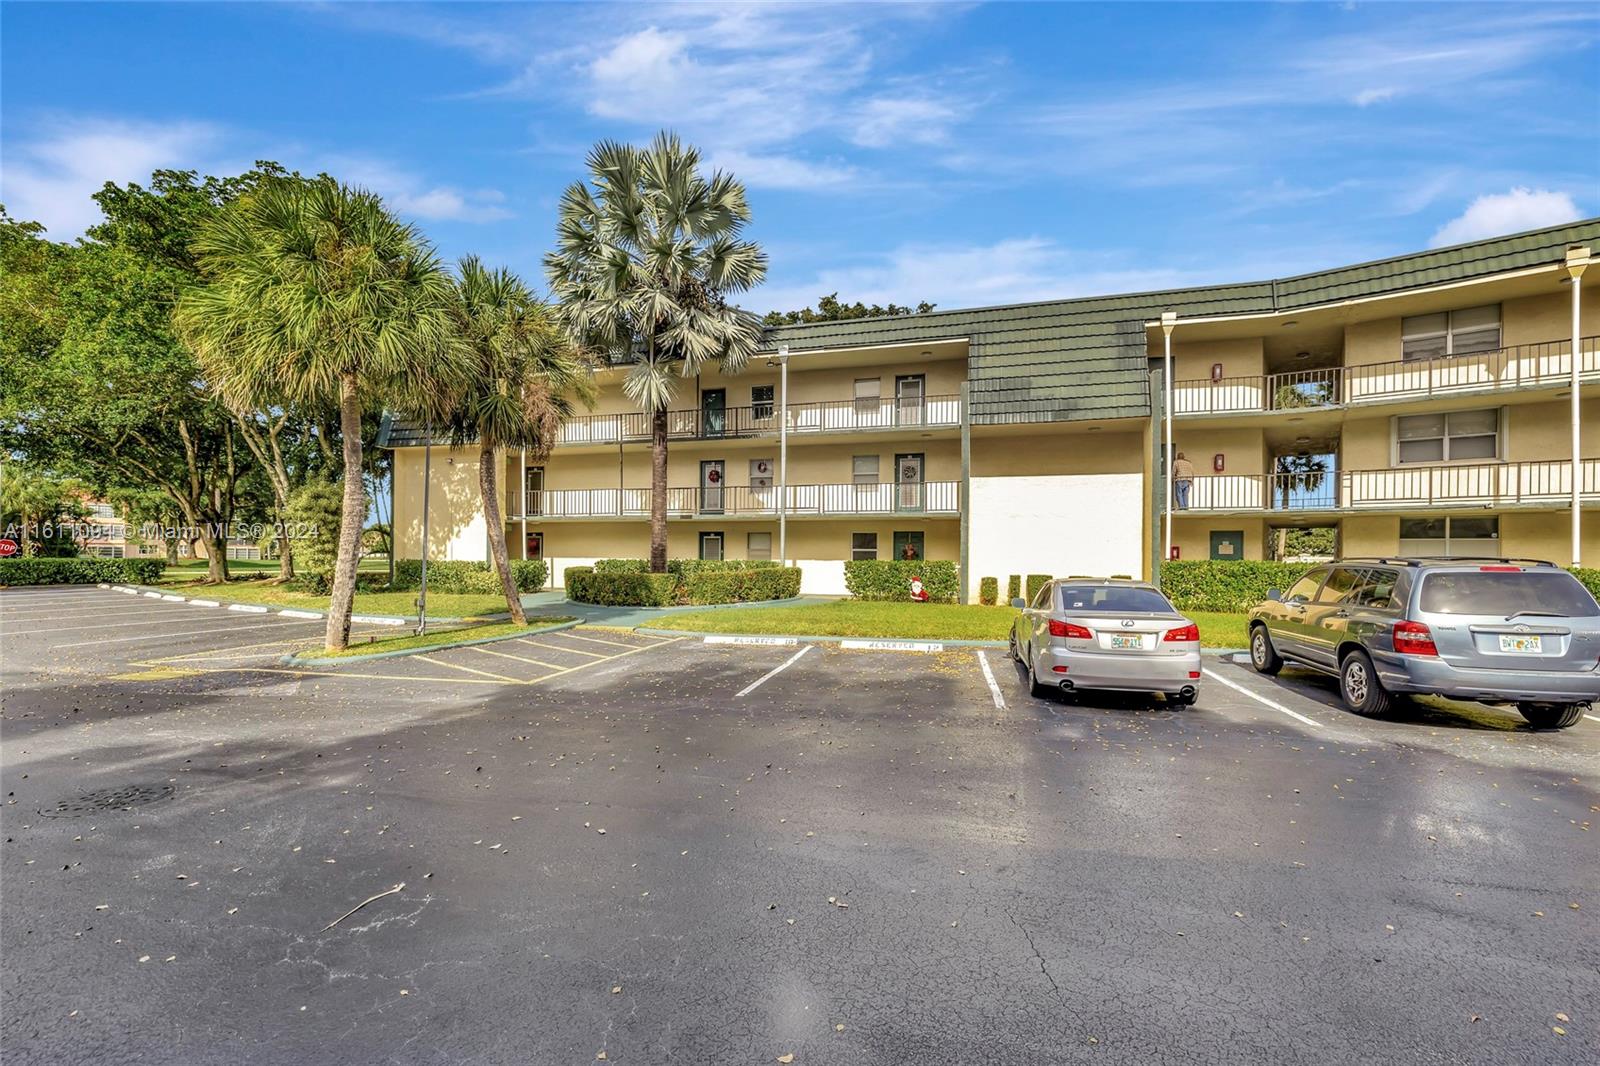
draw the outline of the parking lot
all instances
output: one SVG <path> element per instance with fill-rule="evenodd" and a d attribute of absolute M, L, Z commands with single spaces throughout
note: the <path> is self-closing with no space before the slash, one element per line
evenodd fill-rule
<path fill-rule="evenodd" d="M 829 645 L 724 643 L 587 627 L 408 657 L 303 667 L 283 664 L 284 652 L 317 643 L 322 622 L 79 588 L 0 591 L 4 659 L 3 1034 L 5 1062 L 776 1062 L 1316 1062 L 1592 1062 L 1600 1042 L 1599 880 L 1600 720 L 1557 733 L 1531 731 L 1514 711 L 1424 700 L 1380 721 L 1346 715 L 1331 682 L 1293 671 L 1268 680 L 1225 658 L 1210 658 L 1195 708 L 1138 700 L 1035 701 L 1003 650 L 871 651 Z"/>

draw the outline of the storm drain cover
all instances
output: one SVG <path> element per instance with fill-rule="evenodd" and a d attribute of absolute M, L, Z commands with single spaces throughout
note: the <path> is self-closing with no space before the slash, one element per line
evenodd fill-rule
<path fill-rule="evenodd" d="M 56 807 L 39 810 L 42 815 L 53 817 L 76 817 L 115 811 L 126 811 L 171 799 L 176 791 L 172 784 L 128 785 L 91 791 L 76 797 L 60 801 Z"/>

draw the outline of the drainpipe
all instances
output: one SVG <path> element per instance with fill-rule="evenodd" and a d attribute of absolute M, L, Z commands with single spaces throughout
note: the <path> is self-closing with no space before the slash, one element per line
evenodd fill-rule
<path fill-rule="evenodd" d="M 787 345 L 779 345 L 776 361 L 780 368 L 780 450 L 778 474 L 778 508 L 780 565 L 788 565 L 788 556 L 786 545 L 787 483 L 787 385 L 789 349 Z"/>
<path fill-rule="evenodd" d="M 1171 337 L 1177 323 L 1177 313 L 1170 311 L 1162 313 L 1161 323 L 1164 339 L 1164 446 L 1162 459 L 1164 472 L 1164 534 L 1162 562 L 1171 559 L 1173 537 L 1172 514 L 1174 497 L 1173 460 L 1173 404 L 1174 400 Z"/>
<path fill-rule="evenodd" d="M 1589 262 L 1590 249 L 1576 246 L 1567 249 L 1565 267 L 1570 277 L 1572 293 L 1571 376 L 1570 417 L 1571 445 L 1571 558 L 1573 567 L 1581 567 L 1581 436 L 1580 432 L 1581 332 L 1581 278 Z"/>

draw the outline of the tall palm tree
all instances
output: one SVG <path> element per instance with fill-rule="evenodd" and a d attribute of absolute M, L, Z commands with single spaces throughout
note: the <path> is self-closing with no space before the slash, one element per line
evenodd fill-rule
<path fill-rule="evenodd" d="M 193 246 L 208 282 L 185 293 L 175 314 L 179 332 L 203 355 L 209 383 L 223 395 L 250 404 L 294 405 L 338 410 L 344 472 L 341 521 L 326 633 L 326 646 L 336 650 L 348 644 L 362 527 L 367 508 L 362 478 L 362 413 L 379 405 L 408 378 L 425 372 L 441 379 L 463 364 L 452 313 L 452 278 L 418 232 L 389 213 L 377 195 L 324 178 L 273 178 L 223 211 L 201 231 Z"/>
<path fill-rule="evenodd" d="M 457 382 L 444 382 L 442 425 L 456 446 L 476 439 L 479 447 L 479 482 L 492 555 L 512 619 L 519 624 L 527 621 L 510 567 L 498 486 L 501 449 L 526 449 L 531 458 L 542 462 L 556 441 L 561 424 L 572 415 L 574 399 L 593 399 L 587 364 L 548 311 L 516 275 L 505 269 L 489 270 L 474 256 L 461 260 L 454 310 L 459 339 L 467 354 L 467 371 Z"/>
<path fill-rule="evenodd" d="M 613 362 L 632 364 L 623 386 L 624 395 L 652 417 L 651 571 L 665 571 L 668 412 L 680 377 L 696 374 L 707 360 L 717 360 L 725 373 L 738 373 L 760 342 L 758 318 L 728 303 L 728 296 L 749 290 L 766 276 L 766 257 L 759 245 L 740 236 L 751 216 L 743 185 L 726 172 L 700 173 L 700 152 L 664 131 L 645 149 L 603 141 L 587 157 L 591 185 L 581 180 L 567 187 L 560 202 L 556 250 L 544 258 L 561 322 L 586 345 L 605 352 Z"/>

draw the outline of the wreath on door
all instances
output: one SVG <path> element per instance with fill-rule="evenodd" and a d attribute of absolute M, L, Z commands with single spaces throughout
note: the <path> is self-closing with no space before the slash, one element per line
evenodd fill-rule
<path fill-rule="evenodd" d="M 707 472 L 707 478 L 708 482 L 714 485 L 720 482 L 721 478 L 721 474 L 717 469 L 713 469 Z"/>

